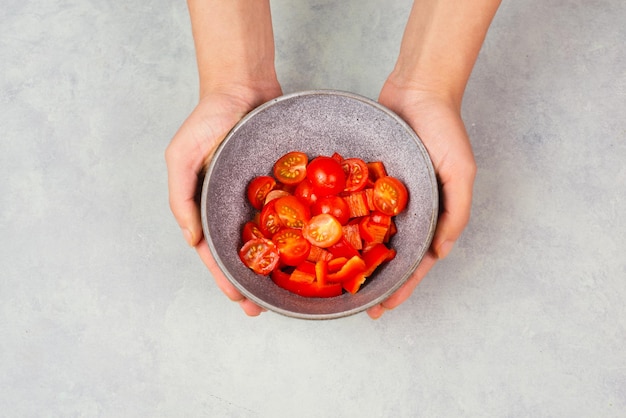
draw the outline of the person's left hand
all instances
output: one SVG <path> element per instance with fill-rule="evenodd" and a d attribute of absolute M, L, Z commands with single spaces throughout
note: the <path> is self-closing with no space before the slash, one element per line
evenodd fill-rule
<path fill-rule="evenodd" d="M 437 260 L 446 257 L 468 222 L 470 215 L 473 186 L 476 170 L 476 166 L 470 142 L 460 114 L 460 104 L 441 95 L 427 89 L 406 88 L 399 86 L 388 80 L 383 87 L 379 97 L 379 102 L 398 114 L 413 128 L 425 145 L 433 163 L 440 187 L 440 199 L 441 205 L 437 228 L 431 245 L 415 272 L 401 288 L 380 304 L 368 309 L 367 314 L 374 319 L 379 318 L 385 310 L 397 307 L 407 299 Z"/>

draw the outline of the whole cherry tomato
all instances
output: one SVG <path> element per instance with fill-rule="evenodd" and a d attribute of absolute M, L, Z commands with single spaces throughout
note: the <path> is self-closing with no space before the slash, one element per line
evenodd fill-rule
<path fill-rule="evenodd" d="M 317 215 L 323 213 L 328 213 L 332 215 L 343 225 L 347 224 L 350 218 L 350 211 L 348 205 L 344 199 L 336 195 L 331 195 L 318 199 L 311 207 L 311 215 Z"/>
<path fill-rule="evenodd" d="M 322 197 L 339 193 L 344 190 L 346 183 L 346 176 L 340 163 L 336 160 L 330 157 L 321 156 L 312 160 L 307 167 L 306 172 L 306 177 L 310 180 L 315 191 L 318 197 Z"/>

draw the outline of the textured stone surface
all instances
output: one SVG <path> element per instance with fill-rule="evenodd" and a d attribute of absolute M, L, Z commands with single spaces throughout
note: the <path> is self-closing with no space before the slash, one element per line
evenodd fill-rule
<path fill-rule="evenodd" d="M 362 314 L 331 322 L 300 321 L 269 313 L 250 320 L 219 291 L 194 251 L 187 248 L 168 208 L 163 150 L 197 98 L 197 76 L 185 2 L 98 2 L 86 0 L 44 2 L 5 0 L 0 12 L 0 371 L 0 415 L 13 417 L 66 416 L 233 416 L 238 417 L 323 416 L 622 416 L 626 406 L 626 279 L 626 113 L 626 6 L 622 0 L 526 0 L 502 2 L 468 86 L 463 111 L 479 165 L 472 220 L 447 260 L 438 263 L 405 304 L 374 322 Z M 394 61 L 411 1 L 272 1 L 278 73 L 285 92 L 323 88 L 347 90 L 375 99 Z"/>

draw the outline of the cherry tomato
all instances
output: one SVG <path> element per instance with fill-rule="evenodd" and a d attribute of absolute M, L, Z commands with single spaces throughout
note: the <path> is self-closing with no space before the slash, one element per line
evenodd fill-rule
<path fill-rule="evenodd" d="M 252 221 L 248 221 L 244 226 L 242 232 L 242 240 L 244 243 L 253 239 L 258 238 L 264 238 L 265 236 L 259 227 L 258 224 Z"/>
<path fill-rule="evenodd" d="M 281 261 L 286 265 L 293 266 L 297 266 L 306 260 L 310 251 L 311 247 L 310 243 L 303 237 L 301 230 L 292 228 L 283 228 L 273 235 L 272 240 L 277 246 Z"/>
<path fill-rule="evenodd" d="M 276 185 L 276 182 L 274 178 L 269 176 L 258 176 L 253 179 L 249 184 L 247 190 L 247 195 L 248 199 L 254 208 L 260 211 L 265 202 L 266 197 L 270 191 L 272 191 Z"/>
<path fill-rule="evenodd" d="M 318 197 L 313 188 L 312 184 L 306 177 L 303 181 L 298 184 L 294 192 L 294 195 L 300 198 L 309 205 L 313 204 L 317 201 Z"/>
<path fill-rule="evenodd" d="M 350 210 L 348 205 L 344 199 L 335 195 L 331 195 L 318 199 L 311 207 L 311 215 L 317 215 L 323 213 L 328 213 L 332 215 L 343 225 L 347 224 L 350 218 Z"/>
<path fill-rule="evenodd" d="M 276 200 L 272 200 L 265 205 L 262 210 L 259 219 L 259 226 L 261 230 L 266 237 L 270 237 L 280 229 L 283 227 L 282 222 L 275 208 L 275 204 Z"/>
<path fill-rule="evenodd" d="M 270 274 L 278 264 L 280 258 L 277 246 L 270 240 L 263 238 L 256 238 L 245 243 L 239 252 L 239 256 L 243 263 L 257 274 L 266 275 Z"/>
<path fill-rule="evenodd" d="M 346 177 L 340 163 L 336 160 L 330 157 L 321 156 L 312 160 L 307 167 L 306 176 L 311 182 L 314 189 L 319 197 L 337 194 L 344 190 L 346 182 Z"/>
<path fill-rule="evenodd" d="M 310 210 L 297 196 L 289 195 L 274 200 L 275 210 L 279 217 L 282 224 L 283 225 L 289 228 L 296 228 L 301 229 L 310 218 Z"/>
<path fill-rule="evenodd" d="M 384 176 L 375 181 L 373 192 L 373 203 L 376 209 L 386 215 L 394 216 L 400 213 L 406 206 L 408 199 L 408 191 L 402 182 L 394 177 L 388 176 Z"/>
<path fill-rule="evenodd" d="M 338 242 L 342 236 L 342 225 L 335 217 L 329 214 L 320 214 L 312 217 L 304 226 L 302 230 L 303 236 L 313 245 L 323 248 L 327 248 Z"/>
<path fill-rule="evenodd" d="M 269 192 L 266 197 L 265 200 L 264 204 L 266 204 L 272 200 L 276 199 L 281 197 L 290 195 L 290 193 L 284 190 L 283 190 L 276 189 Z"/>
<path fill-rule="evenodd" d="M 301 152 L 292 151 L 294 152 L 289 152 L 281 157 L 274 165 L 273 170 L 274 177 L 281 183 L 289 185 L 295 185 L 302 181 L 306 176 L 307 171 L 306 169 L 308 161 L 307 155 Z"/>
<path fill-rule="evenodd" d="M 344 159 L 341 164 L 346 176 L 346 181 L 345 192 L 352 192 L 361 190 L 366 187 L 369 181 L 369 170 L 367 164 L 363 160 L 356 158 L 351 158 L 347 159 Z"/>

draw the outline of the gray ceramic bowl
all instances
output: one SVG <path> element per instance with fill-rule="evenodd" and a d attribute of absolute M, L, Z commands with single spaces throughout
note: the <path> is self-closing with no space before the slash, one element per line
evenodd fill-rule
<path fill-rule="evenodd" d="M 306 319 L 328 319 L 342 317 L 360 312 L 381 302 L 401 286 L 411 275 L 429 247 L 435 228 L 438 211 L 438 188 L 433 168 L 425 147 L 411 128 L 394 113 L 372 100 L 348 92 L 322 90 L 301 92 L 280 97 L 262 105 L 245 116 L 231 131 L 217 150 L 207 171 L 202 190 L 201 209 L 204 234 L 214 257 L 226 276 L 242 294 L 264 308 L 287 316 Z M 409 192 L 409 202 L 406 210 L 395 218 L 398 231 L 389 245 L 397 251 L 397 256 L 374 273 L 357 293 L 324 299 L 302 297 L 277 287 L 269 278 L 255 274 L 240 261 L 237 251 L 242 247 L 241 233 L 242 225 L 253 217 L 254 210 L 246 200 L 246 186 L 254 176 L 271 174 L 272 165 L 281 155 L 294 150 L 305 152 L 310 157 L 337 152 L 345 157 L 357 157 L 368 161 L 383 160 L 389 174 L 403 181 Z"/>

